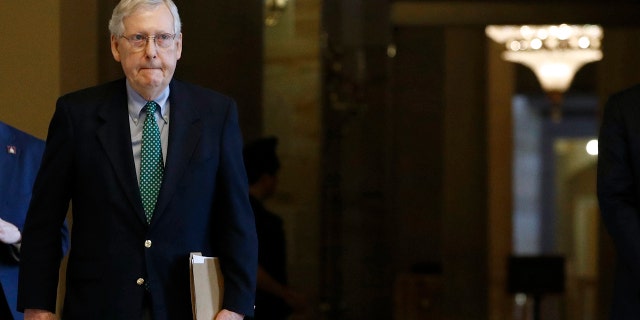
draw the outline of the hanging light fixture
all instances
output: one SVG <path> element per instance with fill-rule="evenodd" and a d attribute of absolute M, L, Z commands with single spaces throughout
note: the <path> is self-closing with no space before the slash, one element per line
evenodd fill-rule
<path fill-rule="evenodd" d="M 504 60 L 522 64 L 528 67 L 533 71 L 541 85 L 552 101 L 552 117 L 553 121 L 559 121 L 561 116 L 561 105 L 563 93 L 568 90 L 576 72 L 587 63 L 602 60 L 602 53 L 600 48 L 603 35 L 602 28 L 597 25 L 575 25 L 561 24 L 559 25 L 524 25 L 520 26 L 510 25 L 499 26 L 491 25 L 486 27 L 485 32 L 492 40 L 505 45 L 506 48 L 502 55 Z"/>
<path fill-rule="evenodd" d="M 289 1 L 287 0 L 265 0 L 265 26 L 274 26 L 278 23 L 281 16 L 286 9 Z"/>

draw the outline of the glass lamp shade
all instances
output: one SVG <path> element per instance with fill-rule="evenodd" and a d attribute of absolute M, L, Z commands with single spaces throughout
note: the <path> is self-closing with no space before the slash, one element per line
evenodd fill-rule
<path fill-rule="evenodd" d="M 567 50 L 519 51 L 507 51 L 503 53 L 502 57 L 507 61 L 519 63 L 528 67 L 534 72 L 544 91 L 549 92 L 565 92 L 570 86 L 576 72 L 584 65 L 591 62 L 597 61 L 602 59 L 602 51 L 593 49 L 581 49 L 579 50 Z"/>
<path fill-rule="evenodd" d="M 289 0 L 265 0 L 265 8 L 266 12 L 265 17 L 265 24 L 268 26 L 275 26 L 278 22 L 281 16 L 286 9 L 288 4 Z"/>
<path fill-rule="evenodd" d="M 600 44 L 603 36 L 602 27 L 595 25 L 573 25 L 562 24 L 558 25 L 506 25 L 502 26 L 492 25 L 486 27 L 485 34 L 496 42 L 505 45 L 506 50 L 501 54 L 504 60 L 521 64 L 526 66 L 534 72 L 543 89 L 547 92 L 560 93 L 564 92 L 569 88 L 575 74 L 584 64 L 597 61 L 602 59 L 602 53 L 600 49 Z"/>

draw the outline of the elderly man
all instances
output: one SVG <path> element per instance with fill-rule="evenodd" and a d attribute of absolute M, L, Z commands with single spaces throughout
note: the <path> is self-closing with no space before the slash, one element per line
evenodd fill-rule
<path fill-rule="evenodd" d="M 44 157 L 37 179 L 23 234 L 18 307 L 25 312 L 25 319 L 54 319 L 59 262 L 59 230 L 71 200 L 73 223 L 63 314 L 63 319 L 192 319 L 188 259 L 190 251 L 219 257 L 224 280 L 223 310 L 215 316 L 216 320 L 239 319 L 253 314 L 257 266 L 257 239 L 253 214 L 249 203 L 247 180 L 242 158 L 242 140 L 234 101 L 216 92 L 173 79 L 174 70 L 182 52 L 181 24 L 176 5 L 170 0 L 122 0 L 115 8 L 109 24 L 113 57 L 122 65 L 126 78 L 59 97 L 50 125 Z"/>

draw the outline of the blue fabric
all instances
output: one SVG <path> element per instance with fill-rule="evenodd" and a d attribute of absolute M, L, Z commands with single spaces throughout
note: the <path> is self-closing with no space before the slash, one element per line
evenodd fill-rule
<path fill-rule="evenodd" d="M 33 184 L 37 173 L 45 146 L 45 142 L 37 138 L 4 123 L 0 122 L 0 218 L 17 226 L 19 230 L 23 230 L 24 223 L 31 197 Z M 3 248 L 0 252 L 0 284 L 7 300 L 8 305 L 12 312 L 14 319 L 23 319 L 23 314 L 16 310 L 18 285 L 18 273 L 19 265 L 7 244 L 0 244 Z M 62 228 L 62 242 L 63 250 L 66 250 L 68 243 L 68 231 L 65 224 Z"/>

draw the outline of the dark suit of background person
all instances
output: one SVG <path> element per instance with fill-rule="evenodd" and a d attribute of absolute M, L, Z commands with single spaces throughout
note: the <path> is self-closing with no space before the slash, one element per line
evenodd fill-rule
<path fill-rule="evenodd" d="M 225 285 L 223 309 L 215 319 L 236 319 L 253 314 L 257 260 L 257 239 L 253 215 L 248 198 L 248 185 L 242 157 L 242 140 L 235 101 L 214 91 L 173 79 L 173 68 L 180 57 L 182 39 L 177 12 L 171 13 L 169 5 L 160 2 L 159 6 L 138 8 L 124 18 L 124 30 L 114 30 L 118 23 L 110 23 L 112 53 L 122 65 L 126 78 L 65 95 L 59 98 L 50 124 L 43 161 L 35 185 L 33 197 L 25 226 L 20 274 L 19 307 L 35 319 L 43 314 L 52 319 L 55 306 L 59 254 L 51 253 L 60 243 L 52 234 L 61 225 L 70 200 L 72 204 L 73 229 L 67 271 L 63 319 L 144 319 L 165 320 L 192 319 L 189 273 L 189 252 L 198 251 L 205 255 L 219 257 Z M 156 113 L 156 122 L 169 121 L 161 130 L 169 130 L 162 184 L 150 225 L 145 219 L 132 147 L 137 139 L 132 133 L 138 115 L 128 110 L 128 97 L 154 100 L 166 93 L 168 87 L 169 114 Z M 174 32 L 176 36 L 167 48 L 158 47 L 156 39 L 143 38 L 143 51 L 137 51 L 134 42 L 120 36 L 138 33 L 151 35 Z M 144 68 L 162 66 L 165 70 Z"/>
<path fill-rule="evenodd" d="M 18 312 L 16 308 L 17 301 L 19 261 L 20 255 L 20 230 L 22 230 L 30 199 L 33 185 L 45 146 L 45 142 L 33 136 L 4 123 L 0 121 L 0 244 L 0 306 L 0 319 L 23 319 L 23 314 Z M 68 231 L 65 224 L 58 232 L 62 239 L 62 252 L 66 251 L 68 244 Z"/>
<path fill-rule="evenodd" d="M 611 319 L 640 319 L 640 84 L 612 95 L 605 105 L 599 136 L 599 149 L 597 171 L 597 190 L 601 215 L 604 224 L 614 243 L 617 253 L 617 259 Z"/>
<path fill-rule="evenodd" d="M 255 215 L 259 246 L 259 261 L 255 316 L 255 320 L 285 320 L 294 310 L 298 312 L 304 311 L 306 303 L 302 295 L 288 287 L 286 264 L 287 260 L 285 235 L 282 218 L 269 210 L 263 205 L 263 201 L 270 197 L 275 193 L 277 185 L 277 173 L 280 167 L 280 163 L 276 154 L 277 138 L 273 137 L 267 137 L 247 143 L 243 150 L 244 160 L 250 187 L 250 201 Z"/>

